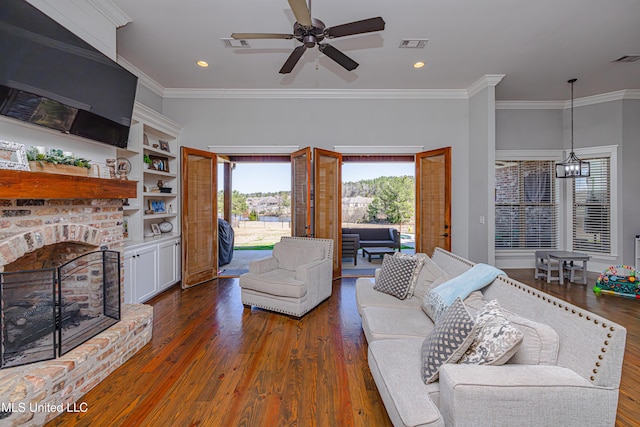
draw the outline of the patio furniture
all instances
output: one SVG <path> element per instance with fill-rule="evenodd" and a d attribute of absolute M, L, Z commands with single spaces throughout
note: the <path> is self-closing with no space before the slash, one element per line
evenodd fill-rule
<path fill-rule="evenodd" d="M 364 246 L 362 249 L 363 253 L 363 257 L 368 256 L 368 261 L 371 262 L 372 258 L 372 256 L 376 255 L 380 257 L 378 258 L 384 258 L 382 257 L 386 254 L 391 254 L 391 255 L 395 253 L 395 250 L 393 248 L 385 247 L 368 247 L 364 248 Z"/>
<path fill-rule="evenodd" d="M 254 306 L 298 317 L 302 316 L 315 307 L 331 295 L 332 289 L 333 247 L 333 240 L 298 237 L 282 237 L 280 242 L 274 245 L 272 256 L 249 262 L 249 272 L 241 275 L 239 279 L 242 303 L 247 307 Z"/>
<path fill-rule="evenodd" d="M 360 245 L 359 234 L 343 234 L 341 242 L 342 242 L 342 258 L 353 258 L 354 266 L 357 265 L 357 256 Z"/>

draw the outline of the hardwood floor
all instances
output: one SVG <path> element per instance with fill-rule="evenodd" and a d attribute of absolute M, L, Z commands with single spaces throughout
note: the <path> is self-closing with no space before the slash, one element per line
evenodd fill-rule
<path fill-rule="evenodd" d="M 223 279 L 183 291 L 176 286 L 149 302 L 154 306 L 154 333 L 151 343 L 83 398 L 89 408 L 86 413 L 66 413 L 49 422 L 49 426 L 312 426 L 391 426 L 366 363 L 367 347 L 355 305 L 354 279 L 335 280 L 333 296 L 300 320 L 258 309 L 246 310 L 241 303 L 237 279 Z M 563 287 L 532 279 L 533 270 L 508 270 L 511 276 L 624 325 L 629 330 L 617 422 L 618 426 L 637 426 L 640 415 L 638 400 L 640 393 L 640 302 L 611 296 L 596 297 L 588 286 L 572 284 Z"/>

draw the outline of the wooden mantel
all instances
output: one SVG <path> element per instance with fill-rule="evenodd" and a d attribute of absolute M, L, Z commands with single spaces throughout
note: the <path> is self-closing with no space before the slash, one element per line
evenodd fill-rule
<path fill-rule="evenodd" d="M 0 170 L 0 198 L 5 199 L 120 199 L 137 197 L 137 181 L 119 180 L 77 176 L 24 171 Z"/>

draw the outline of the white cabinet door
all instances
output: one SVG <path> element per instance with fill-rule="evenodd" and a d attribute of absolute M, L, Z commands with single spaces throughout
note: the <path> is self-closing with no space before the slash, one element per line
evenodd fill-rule
<path fill-rule="evenodd" d="M 157 293 L 157 245 L 152 245 L 148 247 L 139 249 L 135 251 L 134 260 L 134 275 L 135 301 L 138 303 L 146 301 Z"/>
<path fill-rule="evenodd" d="M 176 283 L 177 274 L 175 258 L 178 246 L 177 245 L 178 240 L 174 239 L 158 244 L 158 273 L 159 291 L 161 291 Z"/>
<path fill-rule="evenodd" d="M 123 257 L 124 281 L 124 304 L 130 304 L 135 303 L 135 293 L 134 289 L 135 273 L 135 251 L 125 251 Z"/>

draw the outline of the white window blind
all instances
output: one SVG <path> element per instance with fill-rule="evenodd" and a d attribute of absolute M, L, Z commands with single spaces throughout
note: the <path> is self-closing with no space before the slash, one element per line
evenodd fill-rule
<path fill-rule="evenodd" d="M 495 246 L 496 250 L 517 249 L 556 249 L 558 245 L 558 205 L 554 171 L 555 162 L 551 160 L 511 160 L 507 161 L 496 161 L 495 216 Z"/>
<path fill-rule="evenodd" d="M 596 157 L 590 158 L 586 157 L 582 159 L 590 162 L 590 178 L 576 178 L 573 183 L 573 250 L 608 254 L 611 253 L 611 227 L 610 204 L 611 199 L 610 186 L 610 157 Z"/>

